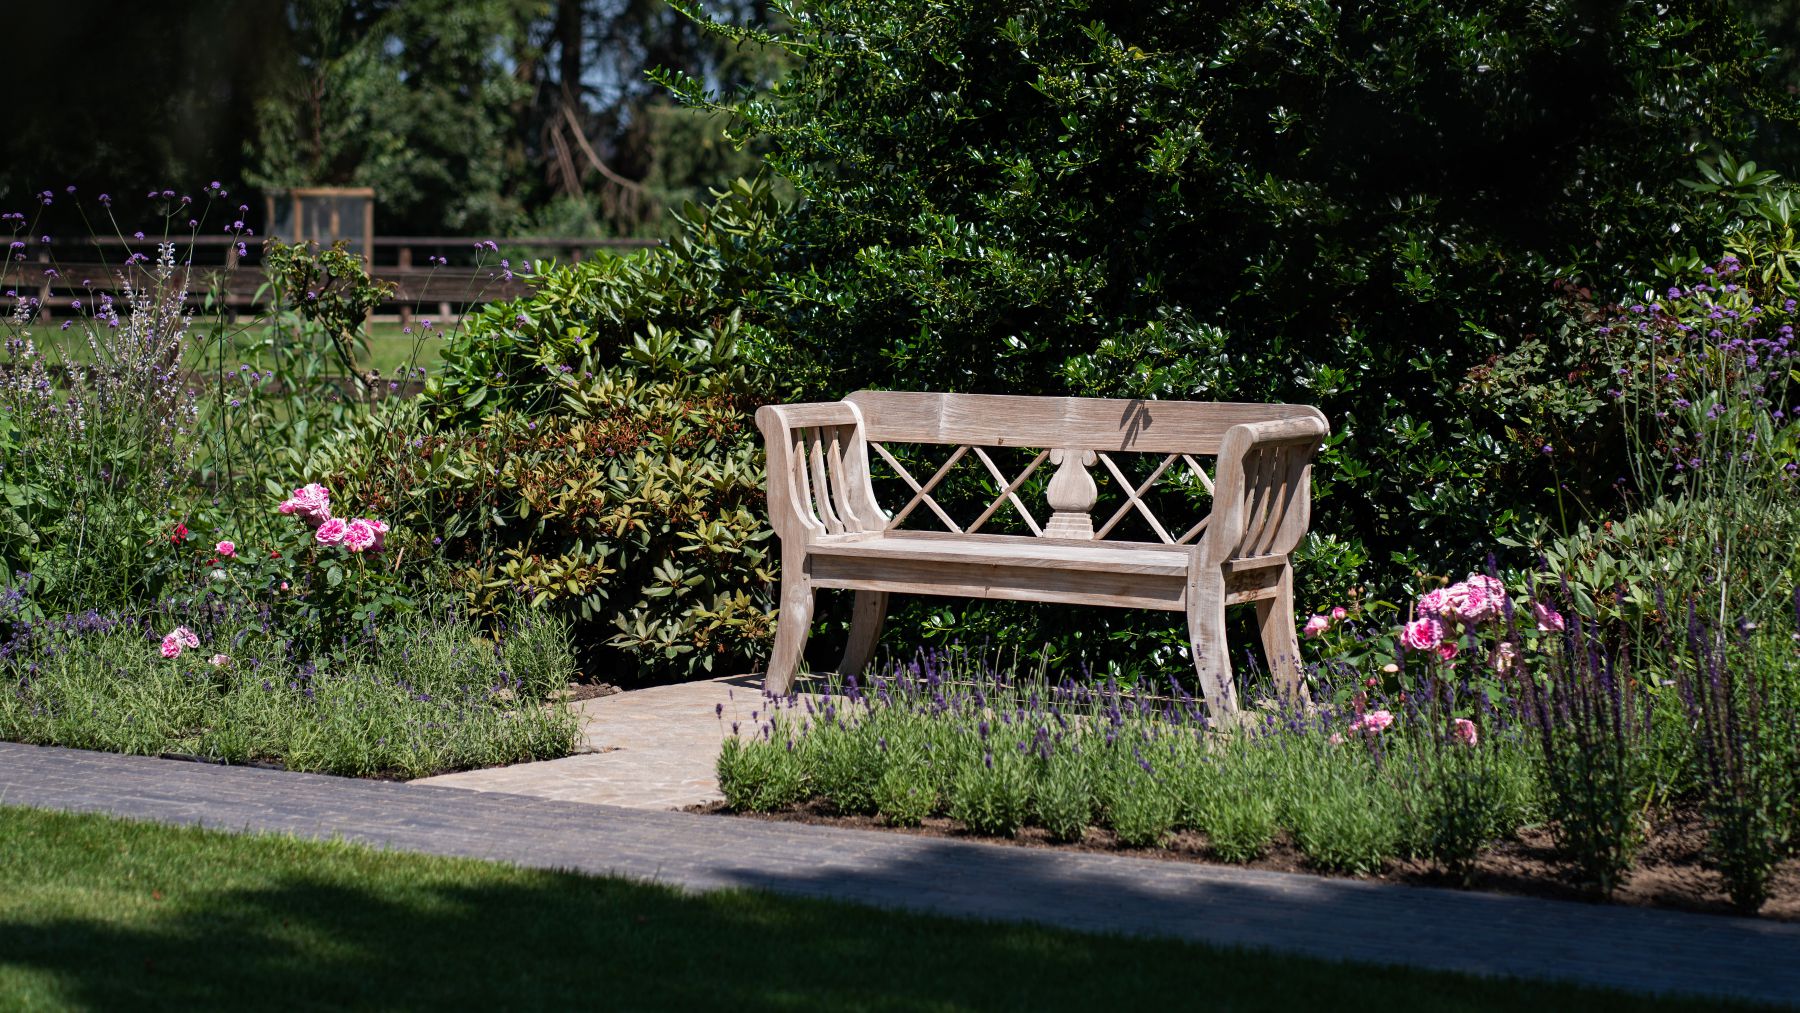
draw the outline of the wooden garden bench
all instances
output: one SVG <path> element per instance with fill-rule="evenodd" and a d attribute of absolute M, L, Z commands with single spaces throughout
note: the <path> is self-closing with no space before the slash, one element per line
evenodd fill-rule
<path fill-rule="evenodd" d="M 860 391 L 839 402 L 764 406 L 755 416 L 766 441 L 769 509 L 782 549 L 780 614 L 764 688 L 786 693 L 801 659 L 818 587 L 856 591 L 849 642 L 837 671 L 858 673 L 868 664 L 893 592 L 1157 609 L 1184 613 L 1200 687 L 1212 714 L 1229 716 L 1237 707 L 1225 634 L 1225 605 L 1255 602 L 1266 659 L 1283 692 L 1301 692 L 1289 555 L 1309 525 L 1310 461 L 1329 430 L 1323 414 L 1309 406 Z M 953 468 L 979 464 L 999 492 L 974 521 L 959 525 L 932 495 Z M 1211 493 L 1211 513 L 1186 527 L 1165 527 L 1144 498 L 1162 480 Z M 955 445 L 947 460 L 921 483 L 888 448 L 887 443 Z M 913 494 L 892 516 L 877 503 L 872 481 L 870 449 Z M 1056 468 L 1044 491 L 1052 515 L 1041 527 L 1018 493 L 1045 461 Z M 1095 528 L 1095 464 L 1103 465 L 1118 506 Z M 981 529 L 1009 504 L 1031 534 L 985 534 Z M 1134 477 L 1121 454 L 1161 455 L 1146 478 Z M 945 527 L 940 532 L 901 527 L 922 506 Z M 996 447 L 1019 459 L 1034 453 L 1017 477 L 1007 478 Z M 1108 540 L 1127 522 L 1158 540 Z M 1198 459 L 1217 458 L 1211 475 Z"/>

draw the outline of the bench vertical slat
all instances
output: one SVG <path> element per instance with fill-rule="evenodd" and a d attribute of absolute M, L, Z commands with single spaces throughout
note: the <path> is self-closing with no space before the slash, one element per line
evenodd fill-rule
<path fill-rule="evenodd" d="M 1279 512 L 1282 482 L 1279 451 L 1264 448 L 1258 452 L 1259 462 L 1257 479 L 1259 508 L 1255 525 L 1247 531 L 1244 547 L 1239 552 L 1243 555 L 1262 555 Z"/>
<path fill-rule="evenodd" d="M 810 427 L 807 431 L 808 450 L 807 465 L 811 473 L 813 502 L 816 513 L 829 535 L 843 534 L 847 529 L 833 507 L 830 479 L 826 466 L 824 444 L 825 427 Z"/>
<path fill-rule="evenodd" d="M 790 461 L 791 465 L 790 481 L 794 492 L 794 510 L 803 527 L 821 530 L 823 526 L 816 516 L 813 506 L 814 501 L 808 461 L 808 443 L 805 428 L 793 431 Z"/>
<path fill-rule="evenodd" d="M 830 427 L 830 437 L 826 455 L 827 470 L 832 480 L 831 497 L 835 513 L 848 530 L 859 531 L 864 528 L 849 494 L 851 484 L 846 481 L 846 467 L 844 450 L 845 434 L 843 426 Z"/>

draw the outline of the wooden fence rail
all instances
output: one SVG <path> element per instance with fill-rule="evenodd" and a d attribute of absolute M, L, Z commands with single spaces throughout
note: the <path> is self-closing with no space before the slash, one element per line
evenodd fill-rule
<path fill-rule="evenodd" d="M 489 252 L 481 264 L 472 263 L 477 240 L 463 237 L 387 236 L 373 238 L 373 279 L 394 285 L 394 296 L 379 308 L 409 323 L 414 312 L 429 306 L 444 320 L 480 303 L 513 299 L 529 293 L 529 283 L 501 267 L 499 255 Z M 10 311 L 20 298 L 37 298 L 40 320 L 91 305 L 103 291 L 118 299 L 127 278 L 141 285 L 148 276 L 143 266 L 125 263 L 133 253 L 155 258 L 158 239 L 95 237 L 84 241 L 51 244 L 29 241 L 0 272 L 0 309 Z M 239 260 L 235 236 L 174 236 L 177 253 L 187 264 L 183 278 L 195 303 L 211 295 L 229 310 L 252 310 L 262 304 L 264 280 L 256 246 L 249 246 L 249 260 Z M 627 251 L 658 246 L 657 240 L 562 237 L 514 237 L 492 241 L 506 254 L 534 260 L 546 256 L 576 263 L 596 250 Z M 435 266 L 428 261 L 438 255 L 453 263 Z"/>

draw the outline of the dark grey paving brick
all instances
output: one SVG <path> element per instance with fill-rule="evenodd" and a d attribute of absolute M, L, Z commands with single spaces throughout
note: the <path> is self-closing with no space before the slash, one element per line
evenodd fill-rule
<path fill-rule="evenodd" d="M 983 919 L 1032 921 L 1085 931 L 1168 936 L 1201 942 L 1492 975 L 1563 979 L 1641 991 L 1732 995 L 1781 1003 L 1800 1003 L 1800 925 L 1332 879 L 1117 856 L 1015 848 L 978 843 L 593 805 L 421 784 L 404 785 L 0 743 L 0 802 L 316 838 L 338 837 L 390 848 L 623 876 L 693 889 L 748 888 Z"/>

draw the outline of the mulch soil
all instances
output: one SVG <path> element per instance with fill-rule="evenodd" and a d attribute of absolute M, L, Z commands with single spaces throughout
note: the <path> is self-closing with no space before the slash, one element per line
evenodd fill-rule
<path fill-rule="evenodd" d="M 1625 883 L 1611 896 L 1611 903 L 1734 915 L 1718 872 L 1706 864 L 1706 829 L 1698 812 L 1684 809 L 1665 814 L 1653 827 Z M 878 817 L 839 814 L 826 803 L 815 801 L 778 813 L 735 813 L 721 802 L 688 807 L 685 811 L 779 822 L 793 822 L 975 841 L 994 845 L 1122 854 L 1137 857 L 1208 864 L 1224 864 L 1212 856 L 1204 835 L 1185 831 L 1171 835 L 1165 848 L 1134 848 L 1121 845 L 1111 831 L 1091 827 L 1082 842 L 1054 843 L 1041 828 L 1024 827 L 1011 840 L 971 834 L 957 821 L 937 816 L 914 828 L 891 827 Z M 1494 846 L 1478 860 L 1469 889 L 1566 900 L 1592 900 L 1576 883 L 1570 866 L 1556 855 L 1549 829 L 1534 827 Z M 1424 860 L 1392 860 L 1377 874 L 1350 877 L 1316 868 L 1287 837 L 1280 835 L 1260 860 L 1245 864 L 1246 868 L 1459 889 L 1465 884 Z M 1800 858 L 1790 858 L 1779 866 L 1759 917 L 1800 922 Z"/>
<path fill-rule="evenodd" d="M 576 681 L 570 683 L 560 698 L 563 702 L 570 703 L 614 695 L 622 691 L 619 686 L 604 682 L 586 682 Z"/>

